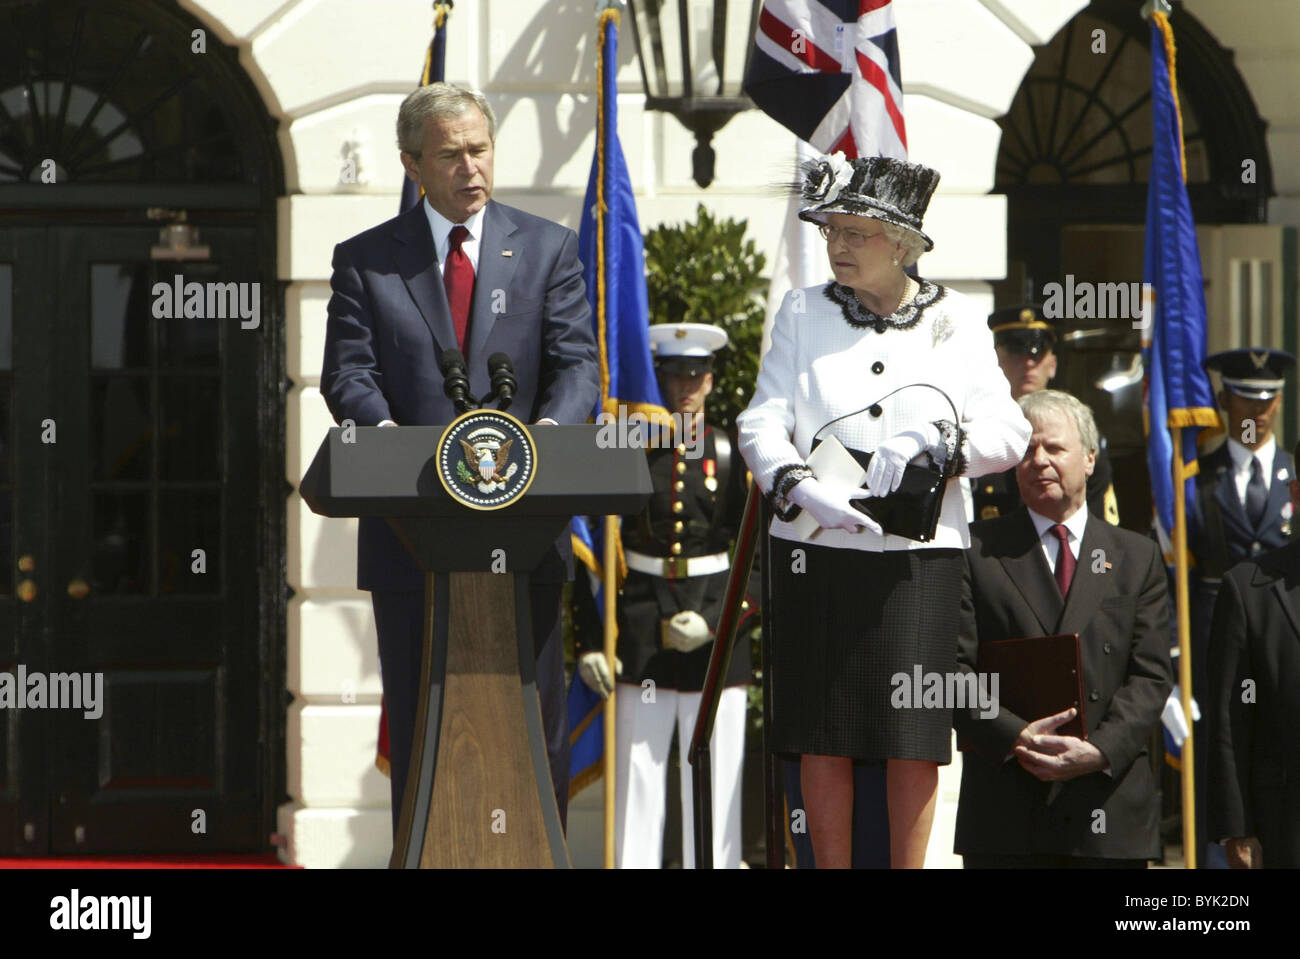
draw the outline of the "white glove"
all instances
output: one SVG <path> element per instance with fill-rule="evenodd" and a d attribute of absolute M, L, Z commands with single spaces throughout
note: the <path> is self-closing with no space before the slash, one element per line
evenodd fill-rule
<path fill-rule="evenodd" d="M 665 647 L 684 653 L 692 652 L 711 641 L 713 636 L 705 620 L 697 611 L 684 611 L 674 616 L 669 622 L 664 639 Z"/>
<path fill-rule="evenodd" d="M 868 491 L 852 487 L 832 485 L 810 477 L 799 482 L 788 495 L 789 500 L 809 513 L 821 527 L 829 529 L 843 529 L 850 532 L 855 532 L 864 527 L 878 534 L 882 532 L 880 526 L 871 519 L 851 506 L 851 501 L 871 495 Z"/>
<path fill-rule="evenodd" d="M 588 652 L 581 656 L 578 663 L 579 678 L 591 689 L 607 699 L 614 688 L 614 680 L 610 673 L 605 655 L 601 652 Z M 615 668 L 618 675 L 622 674 L 623 667 L 620 659 L 615 656 Z"/>
<path fill-rule="evenodd" d="M 883 496 L 895 491 L 901 483 L 906 465 L 923 451 L 938 444 L 940 438 L 938 428 L 927 423 L 923 430 L 912 430 L 901 433 L 881 443 L 872 455 L 867 471 L 867 484 L 871 496 Z"/>

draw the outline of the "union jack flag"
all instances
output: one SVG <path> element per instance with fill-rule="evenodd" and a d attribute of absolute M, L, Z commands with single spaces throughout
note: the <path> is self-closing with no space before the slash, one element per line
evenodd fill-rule
<path fill-rule="evenodd" d="M 764 0 L 744 90 L 763 111 L 823 153 L 843 152 L 846 157 L 881 155 L 907 159 L 907 140 L 904 120 L 900 61 L 891 0 Z"/>

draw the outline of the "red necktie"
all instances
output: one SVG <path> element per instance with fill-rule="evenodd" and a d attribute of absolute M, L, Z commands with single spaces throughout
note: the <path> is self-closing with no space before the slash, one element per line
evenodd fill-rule
<path fill-rule="evenodd" d="M 1058 555 L 1054 572 L 1054 576 L 1062 596 L 1067 596 L 1076 565 L 1076 560 L 1069 547 L 1067 528 L 1061 524 L 1055 524 L 1050 528 L 1059 541 Z"/>
<path fill-rule="evenodd" d="M 464 352 L 467 343 L 471 301 L 475 276 L 473 266 L 462 247 L 463 241 L 470 235 L 465 225 L 456 225 L 449 233 L 449 249 L 443 273 L 444 284 L 459 349 Z"/>

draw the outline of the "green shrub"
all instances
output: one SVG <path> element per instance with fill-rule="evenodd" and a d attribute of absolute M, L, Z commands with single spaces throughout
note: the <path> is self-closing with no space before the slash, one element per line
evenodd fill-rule
<path fill-rule="evenodd" d="M 728 332 L 729 344 L 715 356 L 714 386 L 707 403 L 708 420 L 717 428 L 732 429 L 736 415 L 746 407 L 754 391 L 759 362 L 768 281 L 762 275 L 767 259 L 746 236 L 747 220 L 716 219 L 703 204 L 698 205 L 696 221 L 656 227 L 645 235 L 645 255 L 651 323 L 695 322 L 716 324 Z"/>

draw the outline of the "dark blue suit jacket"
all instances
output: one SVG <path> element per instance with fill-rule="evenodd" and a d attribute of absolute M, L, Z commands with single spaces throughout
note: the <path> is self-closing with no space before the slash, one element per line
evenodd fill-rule
<path fill-rule="evenodd" d="M 441 425 L 458 415 L 444 392 L 439 357 L 457 342 L 423 202 L 407 212 L 335 246 L 321 391 L 337 423 L 349 418 L 359 426 L 374 426 L 388 418 L 400 425 Z M 599 396 L 597 357 L 575 234 L 561 225 L 490 200 L 484 213 L 466 356 L 473 396 L 484 396 L 490 389 L 486 360 L 497 351 L 510 356 L 519 382 L 511 412 L 530 424 L 547 417 L 561 424 L 587 422 Z M 357 588 L 369 590 L 423 590 L 424 576 L 384 519 L 359 520 Z M 534 574 L 534 581 L 560 582 L 572 576 L 572 559 L 567 530 Z"/>
<path fill-rule="evenodd" d="M 1207 751 L 1198 768 L 1208 770 L 1208 839 L 1255 836 L 1261 841 L 1265 868 L 1300 868 L 1300 743 L 1294 731 L 1300 719 L 1300 541 L 1234 567 L 1224 578 L 1214 613 L 1209 675 Z M 1255 697 L 1243 703 L 1243 684 L 1249 679 L 1255 688 Z"/>
<path fill-rule="evenodd" d="M 1200 459 L 1196 495 L 1189 504 L 1189 546 L 1196 564 L 1190 579 L 1190 593 L 1193 693 L 1204 709 L 1214 681 L 1208 670 L 1212 620 L 1221 577 L 1239 563 L 1256 559 L 1260 554 L 1285 546 L 1289 540 L 1289 528 L 1294 518 L 1289 519 L 1289 479 L 1295 475 L 1291 457 L 1278 441 L 1271 468 L 1264 477 L 1269 486 L 1265 512 L 1257 527 L 1250 524 L 1237 491 L 1227 441 Z M 1211 534 L 1210 524 L 1217 513 L 1222 532 L 1221 540 Z M 1198 821 L 1204 821 L 1205 802 L 1198 800 Z M 1198 745 L 1206 729 L 1204 724 L 1195 725 Z M 1177 645 L 1176 622 L 1171 637 L 1171 645 Z M 1198 777 L 1198 790 L 1204 789 L 1205 777 Z"/>
<path fill-rule="evenodd" d="M 1288 528 L 1289 480 L 1295 475 L 1290 455 L 1278 440 L 1271 467 L 1264 478 L 1269 487 L 1266 509 L 1257 527 L 1247 520 L 1244 507 L 1237 493 L 1228 446 L 1226 441 L 1213 452 L 1200 458 L 1199 465 L 1203 484 L 1212 484 L 1213 494 L 1222 518 L 1226 556 L 1219 559 L 1223 566 L 1213 573 L 1216 579 L 1229 569 L 1241 562 L 1253 559 L 1260 553 L 1282 547 L 1288 543 Z M 1206 507 L 1198 495 L 1191 504 L 1193 521 L 1189 526 L 1193 536 L 1190 547 L 1199 564 L 1209 558 L 1201 554 L 1210 547 L 1206 533 Z M 1213 597 L 1206 610 L 1206 625 L 1213 602 Z"/>

